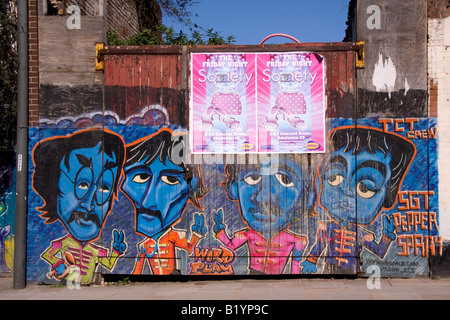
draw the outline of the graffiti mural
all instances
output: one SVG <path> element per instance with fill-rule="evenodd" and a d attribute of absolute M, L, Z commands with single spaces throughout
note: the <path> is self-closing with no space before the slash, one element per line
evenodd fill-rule
<path fill-rule="evenodd" d="M 428 272 L 427 257 L 442 254 L 442 241 L 439 235 L 437 173 L 435 161 L 437 146 L 436 120 L 427 118 L 401 119 L 364 119 L 355 124 L 353 119 L 330 119 L 326 154 L 220 155 L 193 155 L 188 152 L 188 130 L 175 126 L 159 126 L 131 125 L 111 115 L 113 125 L 107 128 L 76 129 L 74 120 L 71 127 L 35 130 L 31 135 L 33 160 L 31 205 L 35 208 L 29 224 L 39 240 L 27 254 L 40 257 L 40 262 L 34 266 L 40 282 L 51 283 L 67 279 L 74 268 L 79 271 L 81 283 L 91 283 L 95 274 L 159 275 L 353 274 L 367 271 L 373 265 L 380 267 L 382 276 L 406 276 L 423 275 Z"/>
<path fill-rule="evenodd" d="M 416 147 L 416 153 L 408 169 L 404 174 L 401 185 L 396 194 L 396 202 L 388 209 L 383 209 L 383 213 L 391 219 L 391 227 L 396 236 L 384 258 L 379 260 L 372 252 L 365 250 L 361 253 L 362 271 L 366 270 L 371 265 L 379 265 L 381 273 L 391 276 L 404 276 L 427 275 L 429 266 L 427 257 L 432 256 L 442 255 L 443 243 L 442 238 L 439 234 L 438 211 L 438 185 L 437 152 L 438 140 L 436 118 L 402 118 L 396 119 L 388 118 L 372 119 L 372 125 L 386 132 L 399 135 Z"/>
<path fill-rule="evenodd" d="M 330 149 L 329 155 L 324 162 L 318 169 L 317 180 L 318 195 L 317 199 L 316 210 L 324 210 L 329 220 L 320 221 L 317 233 L 317 240 L 306 260 L 302 263 L 303 273 L 318 272 L 316 267 L 319 257 L 323 255 L 327 263 L 335 266 L 334 271 L 338 272 L 339 268 L 354 270 L 358 263 L 358 258 L 362 248 L 366 248 L 382 259 L 392 242 L 396 238 L 394 220 L 386 215 L 382 215 L 382 236 L 380 241 L 376 243 L 374 233 L 369 231 L 363 227 L 372 224 L 380 214 L 380 209 L 392 207 L 404 176 L 416 152 L 414 144 L 393 133 L 387 133 L 374 128 L 358 127 L 352 126 L 339 128 L 332 131 L 329 138 Z"/>
<path fill-rule="evenodd" d="M 138 255 L 133 274 L 141 274 L 146 260 L 153 274 L 160 275 L 173 274 L 176 270 L 176 257 L 175 248 L 180 248 L 186 250 L 190 253 L 199 241 L 207 233 L 207 228 L 204 224 L 204 215 L 195 213 L 195 222 L 192 226 L 193 235 L 189 242 L 181 230 L 176 230 L 172 228 L 180 218 L 188 202 L 192 202 L 195 206 L 200 207 L 199 200 L 205 194 L 200 167 L 186 164 L 185 156 L 186 149 L 185 144 L 186 139 L 185 135 L 174 135 L 168 130 L 162 130 L 155 134 L 126 146 L 125 178 L 121 186 L 122 191 L 128 196 L 135 208 L 136 232 L 147 238 L 138 245 Z"/>
<path fill-rule="evenodd" d="M 14 241 L 15 219 L 15 154 L 11 151 L 2 151 L 0 154 L 0 272 L 11 272 L 13 268 L 14 252 Z"/>
<path fill-rule="evenodd" d="M 410 277 L 429 274 L 429 257 L 442 254 L 442 239 L 439 233 L 439 222 L 437 152 L 438 145 L 437 122 L 436 118 L 378 117 L 375 113 L 355 119 L 355 55 L 343 49 L 320 52 L 326 66 L 323 70 L 324 87 L 319 88 L 325 119 L 320 118 L 321 144 L 318 152 L 290 153 L 280 152 L 196 153 L 192 151 L 192 131 L 198 123 L 188 121 L 196 109 L 189 106 L 188 101 L 198 99 L 188 81 L 189 55 L 178 50 L 165 55 L 148 48 L 147 54 L 126 55 L 110 53 L 105 55 L 104 89 L 92 88 L 80 95 L 82 88 L 62 88 L 66 94 L 53 95 L 50 86 L 42 98 L 39 127 L 29 128 L 29 164 L 28 221 L 27 268 L 28 281 L 53 284 L 75 279 L 84 284 L 95 282 L 99 275 L 150 276 L 185 275 L 201 276 L 208 275 L 228 276 L 369 274 L 375 265 L 383 277 Z M 0 256 L 13 238 L 14 226 L 0 220 Z M 240 99 L 237 110 L 252 112 L 250 100 Z M 211 104 L 227 109 L 237 99 L 222 99 Z M 288 91 L 298 77 L 287 77 L 281 85 Z M 266 96 L 271 107 L 277 102 L 276 94 Z M 216 121 L 223 129 L 226 136 L 234 129 Z M 223 77 L 220 87 L 229 85 L 230 77 Z M 310 148 L 316 148 L 318 143 L 304 139 Z M 78 109 L 64 112 L 75 101 Z M 295 103 L 291 98 L 289 107 L 299 108 Z M 307 93 L 303 103 L 310 107 Z M 204 110 L 194 116 L 201 120 Z"/>
<path fill-rule="evenodd" d="M 37 208 L 47 225 L 58 221 L 66 228 L 67 234 L 57 239 L 48 239 L 52 244 L 41 254 L 41 258 L 49 264 L 49 271 L 46 276 L 50 278 L 62 279 L 66 277 L 70 267 L 78 267 L 82 283 L 91 283 L 97 262 L 112 270 L 118 258 L 126 249 L 123 232 L 114 231 L 111 254 L 108 254 L 108 249 L 92 243 L 98 238 L 107 217 L 117 194 L 117 186 L 121 175 L 124 158 L 124 144 L 121 138 L 111 132 L 102 130 L 88 130 L 77 132 L 68 136 L 51 138 L 42 141 L 36 145 L 33 151 L 34 172 L 32 186 L 36 193 L 44 200 L 44 206 Z"/>
<path fill-rule="evenodd" d="M 280 274 L 285 267 L 287 259 L 292 255 L 293 262 L 289 273 L 299 274 L 299 263 L 308 241 L 306 237 L 289 230 L 290 225 L 294 223 L 313 204 L 303 200 L 312 198 L 312 183 L 308 183 L 308 178 L 311 176 L 307 166 L 302 166 L 302 156 L 298 155 L 294 156 L 287 155 L 275 157 L 279 159 L 253 165 L 242 165 L 226 164 L 225 169 L 226 179 L 223 183 L 227 198 L 238 202 L 240 215 L 247 227 L 233 233 L 230 237 L 227 233 L 227 229 L 222 208 L 213 212 L 214 225 L 213 231 L 217 239 L 226 246 L 234 250 L 244 245 L 248 245 L 249 261 L 249 274 Z"/>

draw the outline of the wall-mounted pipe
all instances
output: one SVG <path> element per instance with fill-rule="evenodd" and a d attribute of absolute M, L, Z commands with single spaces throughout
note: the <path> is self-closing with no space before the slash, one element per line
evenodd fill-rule
<path fill-rule="evenodd" d="M 18 0 L 18 85 L 17 108 L 17 133 L 16 160 L 17 164 L 16 177 L 15 231 L 14 258 L 13 289 L 22 289 L 26 287 L 26 236 L 27 214 L 28 167 L 28 76 L 28 0 Z"/>

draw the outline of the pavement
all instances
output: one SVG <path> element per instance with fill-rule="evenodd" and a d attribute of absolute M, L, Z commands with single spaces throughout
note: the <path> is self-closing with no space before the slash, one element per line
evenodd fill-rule
<path fill-rule="evenodd" d="M 101 284 L 85 286 L 70 289 L 67 285 L 59 285 L 27 284 L 24 289 L 13 289 L 13 274 L 0 274 L 0 300 L 144 300 L 149 301 L 178 300 L 183 302 L 192 301 L 247 301 L 288 301 L 311 300 L 450 300 L 450 279 L 432 279 L 428 277 L 412 278 L 381 278 L 378 283 L 372 279 L 358 277 L 354 278 L 293 278 L 283 279 L 277 278 L 264 279 L 253 278 L 192 280 L 186 281 L 147 281 L 137 282 L 124 280 L 113 282 L 107 282 L 103 280 Z"/>

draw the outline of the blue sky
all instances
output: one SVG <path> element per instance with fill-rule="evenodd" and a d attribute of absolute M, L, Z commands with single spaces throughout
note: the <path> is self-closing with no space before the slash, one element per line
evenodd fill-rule
<path fill-rule="evenodd" d="M 339 42 L 343 40 L 345 33 L 349 0 L 314 0 L 310 1 L 300 0 L 195 0 L 199 2 L 191 7 L 191 11 L 199 16 L 193 16 L 191 20 L 205 29 L 212 28 L 226 38 L 227 36 L 232 35 L 237 39 L 234 44 L 243 45 L 250 45 L 259 44 L 265 37 L 275 33 L 287 34 L 297 39 L 301 42 Z M 267 40 L 264 44 L 277 43 L 292 43 L 293 41 L 283 37 L 277 37 Z M 169 20 L 164 20 L 163 23 L 168 26 L 173 26 L 177 32 L 181 29 L 189 34 L 189 30 Z"/>

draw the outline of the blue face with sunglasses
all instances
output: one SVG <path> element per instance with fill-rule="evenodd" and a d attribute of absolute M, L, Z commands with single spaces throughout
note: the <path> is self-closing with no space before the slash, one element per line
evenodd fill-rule
<path fill-rule="evenodd" d="M 82 242 L 94 239 L 98 236 L 111 204 L 113 200 L 114 186 L 114 182 L 118 173 L 115 154 L 109 156 L 102 151 L 101 142 L 94 147 L 90 148 L 82 148 L 74 150 L 68 155 L 68 161 L 64 158 L 60 164 L 61 174 L 58 183 L 58 188 L 60 192 L 57 197 L 57 213 L 60 219 L 74 238 Z"/>

